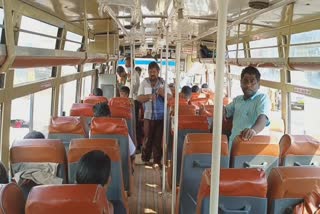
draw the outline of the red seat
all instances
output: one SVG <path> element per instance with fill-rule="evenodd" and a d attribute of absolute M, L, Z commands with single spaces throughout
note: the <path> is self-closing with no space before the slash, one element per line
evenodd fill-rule
<path fill-rule="evenodd" d="M 85 98 L 84 97 L 83 103 L 89 104 L 93 104 L 93 105 L 104 102 L 108 102 L 108 99 L 107 98 L 103 96 L 98 96 L 93 95 L 89 96 Z"/>
<path fill-rule="evenodd" d="M 71 108 L 70 111 L 70 116 L 80 116 L 89 117 L 93 117 L 94 114 L 93 109 L 94 104 L 84 103 L 74 103 Z"/>
<path fill-rule="evenodd" d="M 87 132 L 87 128 L 86 121 L 82 118 L 74 117 L 70 116 L 68 117 L 52 117 L 50 121 L 49 130 L 49 134 L 71 134 L 78 135 L 82 137 L 86 137 L 88 136 Z"/>
<path fill-rule="evenodd" d="M 83 214 L 100 214 L 104 213 L 108 214 L 113 213 L 108 202 L 106 197 L 105 190 L 101 185 L 89 184 L 75 185 L 69 184 L 71 185 L 52 185 L 48 186 L 46 185 L 34 187 L 30 193 L 27 201 L 25 210 L 27 214 L 68 214 L 72 213 Z"/>
<path fill-rule="evenodd" d="M 204 105 L 203 108 L 200 108 L 200 112 L 198 113 L 202 116 L 211 117 L 213 117 L 214 113 L 214 105 Z"/>
<path fill-rule="evenodd" d="M 197 113 L 198 108 L 196 106 L 190 105 L 179 105 L 179 115 L 191 115 L 195 116 Z M 171 107 L 171 115 L 174 115 L 174 107 L 175 106 Z"/>
<path fill-rule="evenodd" d="M 0 184 L 0 214 L 22 214 L 24 213 L 25 205 L 25 200 L 22 192 L 19 186 L 15 183 L 11 183 L 7 184 Z"/>

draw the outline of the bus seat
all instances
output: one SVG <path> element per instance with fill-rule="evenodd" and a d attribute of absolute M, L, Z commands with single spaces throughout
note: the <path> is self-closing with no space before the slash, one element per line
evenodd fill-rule
<path fill-rule="evenodd" d="M 175 103 L 175 97 L 172 97 L 168 99 L 168 108 L 174 107 Z M 188 102 L 188 100 L 184 99 L 179 97 L 179 102 L 178 100 L 179 104 L 180 105 L 189 105 Z"/>
<path fill-rule="evenodd" d="M 9 183 L 7 184 L 0 184 L 0 214 L 24 214 L 25 205 L 25 201 L 23 193 L 19 186 L 15 183 Z"/>
<path fill-rule="evenodd" d="M 267 214 L 267 181 L 266 176 L 263 170 L 255 168 L 238 169 L 230 168 L 228 169 L 221 169 L 220 173 L 219 194 L 219 213 L 229 214 L 233 213 L 250 214 Z M 197 200 L 197 209 L 196 214 L 202 214 L 209 213 L 210 193 L 211 169 L 206 169 L 203 173 L 199 189 Z"/>
<path fill-rule="evenodd" d="M 66 185 L 53 185 L 47 186 L 47 185 L 35 187 L 31 192 L 26 203 L 26 209 L 25 207 L 26 214 L 57 214 L 55 213 L 66 214 L 74 213 L 81 214 L 103 214 L 111 214 L 111 211 L 109 209 L 109 205 L 106 197 L 104 188 L 100 185 L 90 184 L 84 184 L 80 185 L 72 184 Z"/>
<path fill-rule="evenodd" d="M 56 176 L 63 179 L 62 182 L 67 184 L 67 159 L 65 149 L 63 144 L 60 140 L 54 139 L 24 139 L 22 140 L 18 140 L 14 142 L 10 149 L 10 153 L 11 173 L 13 178 L 18 171 L 20 169 L 13 166 L 16 164 L 36 164 L 32 166 L 38 169 L 43 169 L 42 165 L 46 163 L 57 163 L 58 165 Z M 31 181 L 28 183 L 23 183 L 21 186 L 23 192 L 25 196 L 27 196 L 31 188 L 37 184 Z M 39 163 L 39 167 L 35 166 Z"/>
<path fill-rule="evenodd" d="M 76 169 L 77 169 L 78 163 L 82 156 L 87 153 L 94 150 L 101 150 L 110 157 L 111 161 L 111 181 L 108 187 L 107 196 L 111 202 L 116 201 L 121 203 L 116 203 L 120 207 L 114 207 L 115 213 L 123 213 L 123 210 L 128 210 L 128 203 L 126 195 L 124 191 L 123 178 L 121 164 L 120 148 L 116 139 L 73 139 L 70 145 L 70 149 L 68 153 L 68 167 L 69 183 L 75 183 Z"/>
<path fill-rule="evenodd" d="M 93 104 L 93 105 L 104 102 L 108 102 L 108 99 L 106 97 L 102 96 L 99 96 L 91 95 L 89 96 L 84 98 L 83 103 L 89 104 Z"/>
<path fill-rule="evenodd" d="M 214 112 L 214 105 L 204 105 L 203 108 L 200 109 L 199 114 L 199 115 L 204 116 L 211 118 L 213 118 Z"/>
<path fill-rule="evenodd" d="M 129 152 L 128 129 L 127 124 L 125 119 L 121 118 L 99 117 L 94 117 L 91 123 L 91 127 L 90 138 L 109 138 L 118 140 L 120 148 L 122 167 L 123 173 L 125 190 L 130 192 L 130 190 L 131 162 L 130 163 Z"/>
<path fill-rule="evenodd" d="M 208 124 L 207 117 L 203 116 L 196 116 L 182 115 L 184 116 L 179 116 L 178 129 L 178 135 L 177 156 L 177 175 L 176 180 L 177 178 L 177 184 L 180 180 L 181 162 L 182 157 L 183 147 L 185 140 L 185 136 L 190 133 L 208 133 L 209 131 L 209 126 Z M 171 153 L 169 153 L 172 157 L 172 150 L 173 142 L 168 146 L 168 150 L 171 150 Z M 174 127 L 173 124 L 172 127 Z"/>
<path fill-rule="evenodd" d="M 88 125 L 89 125 L 94 114 L 93 109 L 94 104 L 84 103 L 74 103 L 71 108 L 70 111 L 70 116 L 81 116 L 85 118 Z"/>
<path fill-rule="evenodd" d="M 139 121 L 136 121 L 134 103 L 128 98 L 119 97 L 115 97 L 111 99 L 109 103 L 109 107 L 111 112 L 111 117 L 118 118 L 122 118 L 126 119 L 128 127 L 129 132 L 132 139 L 135 143 L 136 145 L 136 123 Z"/>
<path fill-rule="evenodd" d="M 203 105 L 207 105 L 208 103 L 208 99 L 206 98 L 198 98 L 196 99 L 192 99 L 190 100 L 190 104 L 195 106 L 199 107 Z"/>
<path fill-rule="evenodd" d="M 280 140 L 280 153 L 281 165 L 286 166 L 294 166 L 309 165 L 320 166 L 320 141 L 319 141 L 312 137 L 307 135 L 294 135 L 284 134 Z"/>
<path fill-rule="evenodd" d="M 178 198 L 178 203 L 176 207 L 179 209 L 180 213 L 196 213 L 196 204 L 198 191 L 203 171 L 207 168 L 211 168 L 212 146 L 212 133 L 203 133 L 199 134 L 198 133 L 194 134 L 186 134 L 185 141 L 183 149 L 182 160 L 181 173 Z M 229 168 L 229 163 L 228 140 L 226 136 L 222 134 L 221 141 L 221 153 L 220 168 Z"/>
<path fill-rule="evenodd" d="M 88 127 L 86 123 L 85 118 L 81 117 L 65 116 L 67 117 L 51 117 L 50 123 L 49 126 L 48 138 L 51 139 L 60 139 L 64 144 L 66 151 L 68 151 L 69 145 L 71 140 L 75 138 L 87 138 L 88 136 Z"/>
<path fill-rule="evenodd" d="M 241 137 L 236 137 L 234 141 L 232 146 L 231 157 L 231 168 L 261 168 L 266 171 L 267 176 L 270 173 L 271 169 L 278 166 L 279 160 L 279 146 L 277 138 L 268 136 L 260 135 L 256 135 L 252 139 L 248 141 L 244 141 Z"/>
<path fill-rule="evenodd" d="M 268 178 L 268 189 L 269 209 L 270 207 L 269 213 L 274 214 L 284 214 L 287 210 L 292 208 L 295 205 L 302 201 L 305 195 L 315 189 L 319 185 L 320 181 L 320 168 L 308 166 L 300 167 L 288 166 L 290 167 L 281 167 L 273 168 Z"/>
<path fill-rule="evenodd" d="M 196 106 L 190 105 L 179 105 L 179 116 L 182 115 L 191 115 L 195 116 L 197 114 L 197 110 L 200 109 Z M 174 106 L 170 109 L 171 115 L 174 115 Z"/>

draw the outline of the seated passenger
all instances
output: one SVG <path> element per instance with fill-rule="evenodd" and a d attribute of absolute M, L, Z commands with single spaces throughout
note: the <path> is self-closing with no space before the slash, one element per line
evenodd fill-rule
<path fill-rule="evenodd" d="M 181 90 L 180 97 L 188 101 L 189 101 L 192 95 L 192 91 L 191 87 L 187 86 L 183 86 L 183 88 Z"/>
<path fill-rule="evenodd" d="M 32 130 L 34 131 L 32 131 L 25 135 L 23 139 L 45 139 L 45 138 L 44 134 L 38 131 Z"/>
<path fill-rule="evenodd" d="M 92 92 L 92 95 L 97 96 L 103 96 L 103 92 L 101 88 L 94 88 Z"/>
<path fill-rule="evenodd" d="M 233 101 L 224 108 L 224 113 L 227 118 L 233 118 L 232 122 L 233 126 L 232 128 L 231 135 L 229 138 L 229 150 L 236 136 L 240 135 L 243 140 L 249 140 L 263 130 L 267 126 L 270 124 L 269 118 L 271 106 L 270 101 L 267 95 L 262 93 L 259 93 L 258 90 L 260 86 L 260 73 L 256 67 L 248 66 L 242 70 L 240 82 L 243 93 L 243 95 L 240 95 L 233 99 Z"/>
<path fill-rule="evenodd" d="M 194 85 L 193 87 L 192 85 L 192 93 L 200 93 L 200 89 L 198 85 Z"/>
<path fill-rule="evenodd" d="M 201 87 L 203 89 L 209 89 L 209 87 L 207 83 L 203 83 Z"/>
<path fill-rule="evenodd" d="M 0 162 L 0 184 L 5 184 L 9 183 L 8 174 L 7 170 L 6 169 L 6 168 L 2 162 Z"/>
<path fill-rule="evenodd" d="M 101 185 L 107 190 L 110 179 L 109 180 L 111 168 L 111 161 L 109 157 L 103 152 L 98 150 L 94 150 L 87 153 L 80 159 L 76 172 L 76 180 L 77 184 L 99 184 Z M 109 202 L 109 212 L 106 213 L 114 213 L 113 208 L 113 207 Z M 112 200 L 111 203 L 113 204 Z"/>
<path fill-rule="evenodd" d="M 129 87 L 125 86 L 122 86 L 119 91 L 120 95 L 120 97 L 130 98 L 129 97 L 130 91 Z"/>

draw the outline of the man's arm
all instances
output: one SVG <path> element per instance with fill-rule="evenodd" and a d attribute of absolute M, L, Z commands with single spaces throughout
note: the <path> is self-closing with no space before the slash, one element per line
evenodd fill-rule
<path fill-rule="evenodd" d="M 252 137 L 256 135 L 263 130 L 266 125 L 268 121 L 268 119 L 266 115 L 262 114 L 260 114 L 257 119 L 255 123 L 251 128 L 247 128 L 242 131 L 241 134 L 242 139 L 246 140 L 250 140 Z"/>
<path fill-rule="evenodd" d="M 161 96 L 161 97 L 165 97 L 165 95 L 164 88 L 159 88 L 157 92 L 157 94 Z M 171 92 L 169 88 L 167 88 L 167 95 L 168 99 L 172 97 L 172 96 Z"/>
<path fill-rule="evenodd" d="M 137 98 L 138 101 L 142 103 L 144 103 L 148 101 L 151 101 L 156 99 L 156 95 L 148 94 L 146 95 L 139 95 Z"/>

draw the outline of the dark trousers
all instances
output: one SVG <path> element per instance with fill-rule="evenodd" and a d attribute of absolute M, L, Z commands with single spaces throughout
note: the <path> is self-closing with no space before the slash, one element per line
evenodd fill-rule
<path fill-rule="evenodd" d="M 136 129 L 136 147 L 139 149 L 141 146 L 143 138 L 142 127 L 140 123 L 140 118 L 139 118 L 141 106 L 142 105 L 139 101 L 135 100 L 134 101 L 135 113 Z"/>
<path fill-rule="evenodd" d="M 148 162 L 149 161 L 151 157 L 151 153 L 153 153 L 153 155 L 154 163 L 159 164 L 161 164 L 162 154 L 162 146 L 163 126 L 163 120 L 151 120 L 145 119 L 144 122 L 144 140 L 142 150 L 142 161 Z"/>

